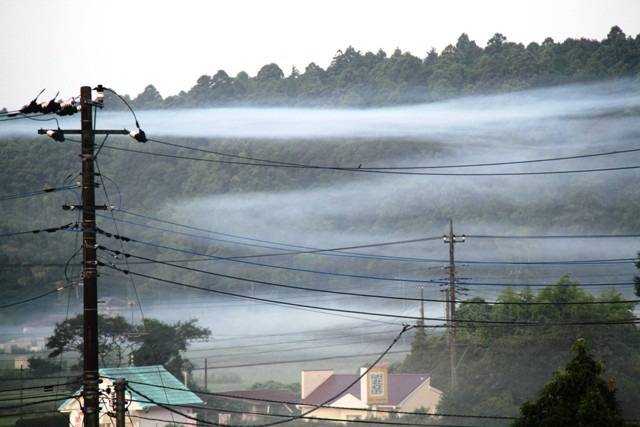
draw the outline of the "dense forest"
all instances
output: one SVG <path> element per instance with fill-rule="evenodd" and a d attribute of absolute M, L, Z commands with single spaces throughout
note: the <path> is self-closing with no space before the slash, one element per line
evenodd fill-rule
<path fill-rule="evenodd" d="M 143 109 L 246 105 L 302 105 L 325 106 L 331 105 L 364 107 L 405 103 L 427 102 L 456 96 L 511 91 L 535 87 L 631 76 L 636 78 L 640 72 L 640 34 L 634 38 L 627 35 L 615 25 L 604 40 L 576 39 L 570 38 L 560 43 L 548 37 L 541 44 L 534 42 L 525 45 L 508 41 L 504 35 L 496 33 L 483 48 L 465 34 L 438 54 L 433 48 L 422 58 L 397 49 L 390 55 L 383 51 L 363 53 L 352 46 L 338 51 L 326 70 L 312 62 L 302 72 L 294 67 L 288 75 L 275 63 L 264 65 L 253 78 L 243 71 L 233 77 L 222 69 L 211 75 L 202 75 L 191 89 L 163 99 L 157 89 L 151 85 L 133 99 L 132 106 Z M 110 108 L 123 108 L 120 104 L 113 102 Z"/>

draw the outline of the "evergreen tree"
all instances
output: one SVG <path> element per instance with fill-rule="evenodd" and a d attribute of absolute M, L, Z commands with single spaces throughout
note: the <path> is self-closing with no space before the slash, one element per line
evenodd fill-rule
<path fill-rule="evenodd" d="M 598 362 L 588 353 L 586 343 L 583 339 L 579 339 L 574 346 L 575 357 L 569 363 L 566 368 L 555 373 L 552 380 L 546 385 L 535 402 L 527 402 L 522 406 L 520 418 L 513 423 L 514 427 L 614 427 L 625 425 L 612 383 L 608 383 L 601 378 L 602 365 Z"/>

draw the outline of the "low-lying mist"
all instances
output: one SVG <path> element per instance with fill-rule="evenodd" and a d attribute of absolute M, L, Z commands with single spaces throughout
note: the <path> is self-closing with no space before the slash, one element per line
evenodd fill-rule
<path fill-rule="evenodd" d="M 248 166 L 217 170 L 211 178 L 209 164 L 137 156 L 160 175 L 127 182 L 108 169 L 111 151 L 104 149 L 104 172 L 124 187 L 123 207 L 132 206 L 139 192 L 156 191 L 159 202 L 145 214 L 198 227 L 260 239 L 319 248 L 330 248 L 446 234 L 451 218 L 457 234 L 470 235 L 464 244 L 455 245 L 460 282 L 519 283 L 553 283 L 565 272 L 586 283 L 629 282 L 634 272 L 633 263 L 597 265 L 477 265 L 468 261 L 524 262 L 632 258 L 640 247 L 638 239 L 510 240 L 473 238 L 477 235 L 636 233 L 640 230 L 639 172 L 632 170 L 572 174 L 515 176 L 421 176 L 376 174 L 363 172 L 285 169 L 274 172 L 267 167 Z M 523 91 L 507 94 L 463 98 L 429 104 L 373 109 L 226 108 L 136 112 L 146 136 L 203 148 L 225 147 L 226 152 L 286 161 L 302 162 L 286 156 L 309 149 L 303 163 L 351 167 L 438 165 L 521 160 L 640 148 L 640 90 L 630 79 Z M 194 291 L 184 307 L 160 297 L 144 297 L 149 315 L 173 321 L 196 316 L 217 335 L 246 334 L 247 327 L 257 334 L 361 325 L 362 319 L 208 296 Z M 272 265 L 413 280 L 443 280 L 449 247 L 438 241 L 357 250 L 362 253 L 427 258 L 432 262 L 404 262 L 311 255 L 258 258 L 254 261 Z M 197 264 L 198 268 L 302 286 L 417 297 L 419 284 L 321 275 L 216 260 Z M 173 278 L 201 285 L 222 286 L 238 292 L 324 306 L 382 311 L 417 316 L 420 306 L 414 302 L 390 303 L 349 297 L 277 291 L 197 274 L 186 276 L 172 271 Z M 506 166 L 413 170 L 458 173 L 468 172 L 491 173 L 574 170 L 640 165 L 640 154 L 629 154 Z M 197 252 L 227 256 L 275 252 L 194 237 L 178 236 L 121 223 L 120 233 Z M 199 189 L 197 196 L 165 192 L 161 186 L 146 186 L 185 171 Z M 32 136 L 38 127 L 54 127 L 54 123 L 17 120 L 0 124 L 0 136 Z M 133 128 L 133 120 L 128 113 L 99 112 L 97 128 Z M 200 157 L 204 154 L 170 148 L 149 142 L 142 148 L 129 140 L 114 138 L 107 143 L 116 146 Z M 467 295 L 493 299 L 504 288 L 469 285 Z M 131 244 L 127 250 L 166 259 L 186 257 L 178 252 L 155 251 Z M 442 305 L 427 304 L 427 317 L 443 317 Z M 427 289 L 425 298 L 445 298 L 437 285 Z M 78 128 L 77 116 L 59 121 L 62 128 Z M 212 190 L 201 182 L 224 182 L 229 191 Z M 116 212 L 118 219 L 161 225 Z M 137 268 L 167 277 L 166 270 Z M 632 295 L 630 286 L 618 287 L 627 295 Z M 106 276 L 104 282 L 110 284 L 119 280 Z M 112 229 L 109 221 L 101 220 L 105 229 Z M 249 240 L 227 238 L 244 244 Z"/>

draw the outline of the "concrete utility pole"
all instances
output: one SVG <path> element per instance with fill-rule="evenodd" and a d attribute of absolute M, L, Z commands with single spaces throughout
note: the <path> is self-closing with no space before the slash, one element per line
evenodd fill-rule
<path fill-rule="evenodd" d="M 121 378 L 116 381 L 115 386 L 116 403 L 115 405 L 116 423 L 116 427 L 125 427 L 126 401 L 125 397 L 125 393 L 127 382 L 125 379 Z"/>
<path fill-rule="evenodd" d="M 456 316 L 456 281 L 455 258 L 455 243 L 464 243 L 465 237 L 463 234 L 460 239 L 454 234 L 453 223 L 450 218 L 449 226 L 450 224 L 449 234 L 444 236 L 443 242 L 449 245 L 449 264 L 448 268 L 449 274 L 449 287 L 446 293 L 447 307 L 448 333 L 448 340 L 450 364 L 450 389 L 455 389 L 457 385 L 456 364 L 456 326 L 455 322 Z"/>
<path fill-rule="evenodd" d="M 38 134 L 47 135 L 57 141 L 62 142 L 66 134 L 81 135 L 82 191 L 82 204 L 62 207 L 73 210 L 78 209 L 82 210 L 82 256 L 83 298 L 83 389 L 82 393 L 83 401 L 83 427 L 99 427 L 99 387 L 98 334 L 97 271 L 96 218 L 95 209 L 106 210 L 108 206 L 95 206 L 95 174 L 94 170 L 95 152 L 95 134 L 130 134 L 126 129 L 118 130 L 93 130 L 93 110 L 96 105 L 101 106 L 101 97 L 96 103 L 92 99 L 92 89 L 88 86 L 82 86 L 80 92 L 81 130 L 51 130 L 39 129 Z M 99 96 L 103 96 L 103 87 L 98 85 L 97 89 Z"/>

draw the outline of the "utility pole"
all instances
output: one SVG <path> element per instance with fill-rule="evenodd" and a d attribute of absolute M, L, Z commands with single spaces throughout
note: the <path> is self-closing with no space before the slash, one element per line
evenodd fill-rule
<path fill-rule="evenodd" d="M 425 323 L 424 309 L 424 286 L 420 286 L 420 298 L 421 302 L 420 311 L 420 319 L 422 323 L 423 327 Z"/>
<path fill-rule="evenodd" d="M 450 218 L 449 225 L 449 234 L 444 236 L 444 243 L 449 244 L 449 263 L 448 267 L 449 277 L 449 287 L 446 293 L 447 307 L 448 333 L 448 338 L 450 369 L 451 378 L 450 379 L 450 389 L 455 389 L 457 385 L 456 364 L 456 326 L 455 322 L 456 316 L 456 281 L 455 258 L 455 243 L 464 243 L 465 237 L 463 234 L 460 239 L 454 234 L 453 223 Z"/>
<path fill-rule="evenodd" d="M 93 110 L 92 94 L 90 86 L 82 86 L 80 95 L 81 115 L 81 132 L 82 190 L 82 202 L 83 280 L 84 362 L 83 383 L 84 427 L 97 427 L 99 423 L 99 397 L 98 332 L 97 323 L 98 319 L 97 306 L 97 263 L 96 242 L 94 158 L 94 135 L 92 114 Z"/>
<path fill-rule="evenodd" d="M 204 360 L 204 385 L 205 391 L 208 391 L 208 361 L 206 357 Z"/>
<path fill-rule="evenodd" d="M 125 427 L 125 422 L 126 404 L 125 393 L 127 382 L 124 378 L 116 380 L 115 387 L 116 403 L 115 407 L 116 421 L 116 427 Z"/>
<path fill-rule="evenodd" d="M 96 105 L 100 106 L 103 98 L 103 88 L 100 84 L 96 89 L 98 93 L 97 103 L 92 100 L 92 89 L 88 86 L 82 86 L 80 92 L 81 130 L 51 130 L 39 129 L 37 134 L 46 135 L 59 142 L 65 141 L 64 134 L 81 135 L 81 147 L 82 179 L 82 205 L 63 206 L 63 209 L 82 209 L 82 256 L 83 298 L 83 389 L 83 427 L 99 427 L 99 368 L 98 353 L 97 270 L 98 264 L 97 257 L 96 234 L 96 209 L 107 210 L 108 206 L 95 206 L 95 181 L 94 162 L 95 134 L 101 134 L 105 135 L 112 134 L 128 135 L 129 131 L 125 129 L 117 130 L 93 130 L 93 110 Z"/>
<path fill-rule="evenodd" d="M 21 361 L 20 368 L 20 389 L 21 387 L 20 394 L 20 418 L 22 418 L 22 414 L 24 410 L 23 405 L 23 392 L 24 386 L 23 369 L 23 365 Z"/>

